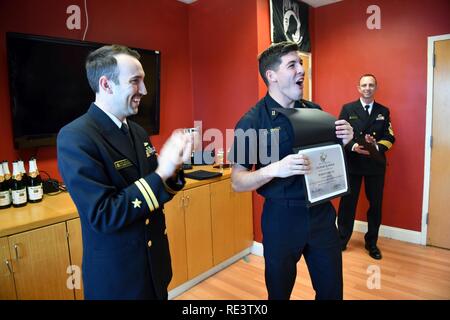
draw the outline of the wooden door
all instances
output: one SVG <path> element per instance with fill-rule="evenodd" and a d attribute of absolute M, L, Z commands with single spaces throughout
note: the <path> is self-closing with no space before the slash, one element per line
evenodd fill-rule
<path fill-rule="evenodd" d="M 72 267 L 72 276 L 74 281 L 75 281 L 74 285 L 75 297 L 76 300 L 83 300 L 84 296 L 81 267 L 82 269 L 82 262 L 83 248 L 81 226 L 79 218 L 67 221 L 68 240 L 69 244 L 70 255 Z"/>
<path fill-rule="evenodd" d="M 194 188 L 184 191 L 185 201 L 186 246 L 188 269 L 188 278 L 191 279 L 213 267 L 212 246 L 210 203 L 210 184 Z"/>
<path fill-rule="evenodd" d="M 312 81 L 311 58 L 311 54 L 309 53 L 302 52 L 301 51 L 300 56 L 303 62 L 303 67 L 305 71 L 305 74 L 303 88 L 303 99 L 310 101 L 312 100 L 312 86 L 311 88 Z"/>
<path fill-rule="evenodd" d="M 70 275 L 68 271 L 70 264 L 68 245 L 66 234 L 66 223 L 60 223 L 30 231 L 17 234 L 8 237 L 10 251 L 12 258 L 17 297 L 20 300 L 49 299 L 74 299 L 74 290 L 67 288 L 67 280 Z"/>
<path fill-rule="evenodd" d="M 164 205 L 164 210 L 170 250 L 172 266 L 173 276 L 168 288 L 170 290 L 180 285 L 188 280 L 187 265 L 186 242 L 185 222 L 184 203 L 184 192 L 179 192 L 173 199 Z"/>
<path fill-rule="evenodd" d="M 0 239 L 0 300 L 14 300 L 17 298 L 15 289 L 13 272 L 10 254 L 9 249 L 8 241 L 6 237 Z"/>
<path fill-rule="evenodd" d="M 235 228 L 235 248 L 236 254 L 247 248 L 251 247 L 253 243 L 253 219 L 252 196 L 252 192 L 248 192 L 238 193 L 233 192 L 233 196 L 236 209 L 236 213 L 234 218 Z"/>
<path fill-rule="evenodd" d="M 235 232 L 235 215 L 237 215 L 237 208 L 233 202 L 232 191 L 230 179 L 226 179 L 218 182 L 212 183 L 210 187 L 211 189 L 211 216 L 212 230 L 213 252 L 213 258 L 214 266 L 233 256 L 235 252 L 234 244 Z"/>
<path fill-rule="evenodd" d="M 433 99 L 432 134 L 433 140 L 431 152 L 430 175 L 429 216 L 427 235 L 427 244 L 444 248 L 450 249 L 450 217 L 448 213 L 448 195 L 450 191 L 450 134 L 448 128 L 450 121 L 450 40 L 435 41 L 435 63 L 433 79 Z"/>

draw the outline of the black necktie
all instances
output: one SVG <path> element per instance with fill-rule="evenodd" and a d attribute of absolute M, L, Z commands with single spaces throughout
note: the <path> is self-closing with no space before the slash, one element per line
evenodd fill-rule
<path fill-rule="evenodd" d="M 364 107 L 368 116 L 370 116 L 369 110 L 370 106 L 371 105 L 365 105 Z"/>
<path fill-rule="evenodd" d="M 133 141 L 129 132 L 129 129 L 127 124 L 126 123 L 122 123 L 122 125 L 120 129 L 124 135 L 126 135 L 128 139 L 130 142 L 131 146 L 134 146 Z"/>

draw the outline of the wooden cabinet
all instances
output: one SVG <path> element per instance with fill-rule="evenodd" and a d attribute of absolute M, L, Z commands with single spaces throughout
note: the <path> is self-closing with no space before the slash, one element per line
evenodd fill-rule
<path fill-rule="evenodd" d="M 236 193 L 232 191 L 230 178 L 218 181 L 185 190 L 178 193 L 170 202 L 166 203 L 164 209 L 172 261 L 173 277 L 169 287 L 169 291 L 203 273 L 247 248 L 251 247 L 253 240 L 252 200 L 251 193 Z"/>
<path fill-rule="evenodd" d="M 211 184 L 211 205 L 212 227 L 213 243 L 214 265 L 218 264 L 222 262 L 252 245 L 253 237 L 252 199 L 251 192 L 237 193 L 232 190 L 230 180 L 223 180 Z"/>
<path fill-rule="evenodd" d="M 183 191 L 184 195 L 184 200 L 186 236 L 186 245 L 188 274 L 188 278 L 191 279 L 213 267 L 212 244 L 211 225 L 210 202 L 210 185 L 208 184 L 199 187 L 190 189 Z"/>
<path fill-rule="evenodd" d="M 186 243 L 185 220 L 183 192 L 179 192 L 173 199 L 164 205 L 164 209 L 170 249 L 173 275 L 171 282 L 168 288 L 170 290 L 180 285 L 188 280 L 187 264 Z"/>
<path fill-rule="evenodd" d="M 213 256 L 214 264 L 216 265 L 234 255 L 235 251 L 235 245 L 234 241 L 235 235 L 235 221 L 234 221 L 236 213 L 235 198 L 233 195 L 230 180 L 223 180 L 211 184 L 211 212 L 212 224 L 213 246 Z"/>
<path fill-rule="evenodd" d="M 0 296 L 0 300 L 14 300 L 17 298 L 15 289 L 11 258 L 10 255 L 8 241 L 6 237 L 2 237 L 4 238 L 0 238 Z"/>
<path fill-rule="evenodd" d="M 252 196 L 252 192 L 246 192 L 240 193 L 232 192 L 233 202 L 235 210 L 232 211 L 235 212 L 234 219 L 234 229 L 235 253 L 241 252 L 243 250 L 252 246 L 254 237 L 253 232 L 253 215 Z"/>
<path fill-rule="evenodd" d="M 78 217 L 77 219 L 73 219 L 66 222 L 67 226 L 68 236 L 68 242 L 71 261 L 72 268 L 71 272 L 72 276 L 76 300 L 84 300 L 84 295 L 82 281 L 82 275 L 81 271 L 83 247 L 82 246 L 82 236 L 80 220 Z"/>
<path fill-rule="evenodd" d="M 166 204 L 164 209 L 172 260 L 173 278 L 169 286 L 169 290 L 195 277 L 213 267 L 211 226 L 210 203 L 210 189 L 209 184 L 179 192 L 171 201 Z"/>
<path fill-rule="evenodd" d="M 30 231 L 17 234 L 8 237 L 9 249 L 12 257 L 15 285 L 18 299 L 74 299 L 74 291 L 67 287 L 67 283 L 68 275 L 67 271 L 70 265 L 70 260 L 66 237 L 66 223 L 60 223 Z"/>

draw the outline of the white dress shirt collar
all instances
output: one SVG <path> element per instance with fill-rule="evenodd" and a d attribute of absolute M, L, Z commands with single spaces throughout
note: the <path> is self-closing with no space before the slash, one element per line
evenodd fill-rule
<path fill-rule="evenodd" d="M 99 107 L 104 113 L 110 117 L 112 121 L 116 124 L 119 129 L 121 128 L 123 123 L 127 124 L 126 117 L 123 122 L 122 122 L 115 116 L 111 113 Z"/>
<path fill-rule="evenodd" d="M 373 99 L 371 103 L 366 103 L 361 99 L 363 98 L 360 98 L 360 102 L 365 112 L 365 106 L 368 105 L 370 106 L 368 110 L 369 115 L 370 115 L 373 108 L 374 101 Z"/>

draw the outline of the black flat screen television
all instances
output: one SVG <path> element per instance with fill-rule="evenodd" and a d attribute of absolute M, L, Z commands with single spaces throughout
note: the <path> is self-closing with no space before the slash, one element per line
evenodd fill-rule
<path fill-rule="evenodd" d="M 16 33 L 6 33 L 10 96 L 14 145 L 17 149 L 55 145 L 57 132 L 65 125 L 86 112 L 90 104 L 95 98 L 86 78 L 85 59 L 90 52 L 104 45 L 100 43 L 63 39 Z M 146 75 L 144 80 L 148 93 L 141 100 L 138 114 L 130 118 L 145 128 L 150 135 L 159 134 L 160 96 L 160 51 L 132 48 L 138 51 L 141 56 L 140 60 Z"/>

